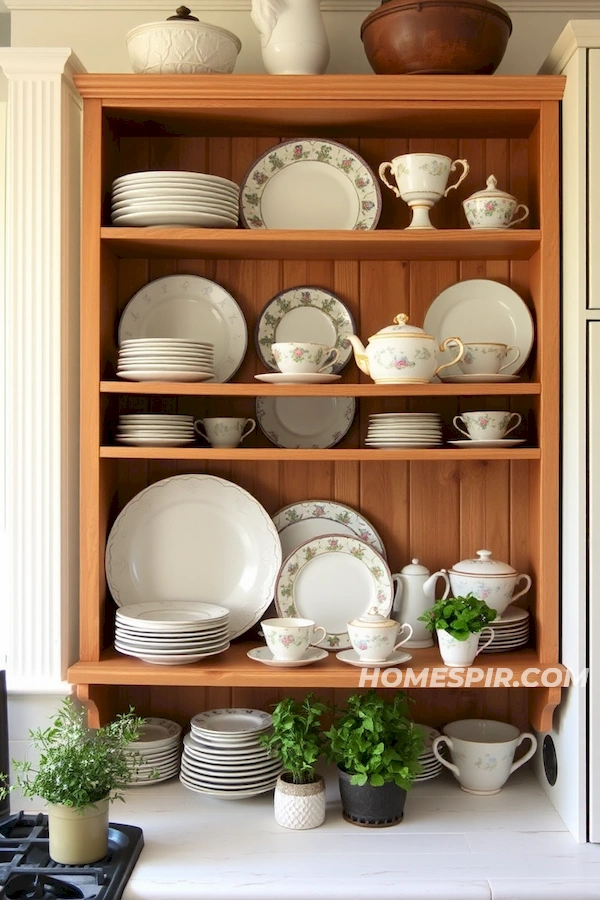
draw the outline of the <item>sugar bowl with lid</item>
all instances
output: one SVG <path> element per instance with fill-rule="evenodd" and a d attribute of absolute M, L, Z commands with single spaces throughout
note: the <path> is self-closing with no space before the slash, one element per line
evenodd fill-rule
<path fill-rule="evenodd" d="M 471 593 L 477 598 L 485 601 L 490 608 L 495 609 L 499 618 L 512 602 L 527 593 L 532 583 L 529 575 L 519 572 L 507 563 L 493 559 L 491 550 L 478 550 L 477 558 L 462 560 L 447 570 L 453 595 L 457 597 Z M 514 594 L 516 586 L 522 582 L 526 585 Z"/>
<path fill-rule="evenodd" d="M 473 194 L 463 202 L 463 207 L 469 226 L 474 229 L 507 229 L 523 221 L 529 216 L 529 209 L 525 204 L 519 203 L 516 197 L 498 188 L 498 182 L 494 175 L 490 175 L 486 182 L 486 188 Z M 518 218 L 517 215 L 520 208 L 523 212 Z"/>
<path fill-rule="evenodd" d="M 348 632 L 352 645 L 360 660 L 366 663 L 373 663 L 384 662 L 390 655 L 394 651 L 411 639 L 413 628 L 407 623 L 401 624 L 394 620 L 383 616 L 379 613 L 376 607 L 371 607 L 366 614 L 347 623 Z M 406 636 L 399 642 L 397 642 L 398 634 L 406 632 Z"/>

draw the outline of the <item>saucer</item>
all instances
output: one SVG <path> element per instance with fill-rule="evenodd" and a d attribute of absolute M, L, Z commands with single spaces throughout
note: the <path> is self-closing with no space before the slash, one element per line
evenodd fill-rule
<path fill-rule="evenodd" d="M 442 382 L 451 383 L 506 383 L 519 381 L 521 376 L 506 374 L 498 373 L 500 374 L 469 374 L 445 376 L 438 376 Z"/>
<path fill-rule="evenodd" d="M 457 446 L 462 447 L 496 448 L 513 447 L 526 442 L 526 439 L 508 439 L 493 440 L 451 440 L 447 443 Z"/>
<path fill-rule="evenodd" d="M 341 376 L 336 374 L 318 373 L 288 373 L 272 372 L 270 373 L 259 374 L 254 376 L 257 380 L 277 384 L 327 384 L 340 380 Z"/>
<path fill-rule="evenodd" d="M 325 659 L 329 656 L 328 651 L 315 647 L 309 647 L 300 659 L 294 660 L 278 660 L 274 658 L 271 650 L 265 646 L 260 646 L 248 651 L 247 656 L 251 659 L 272 667 L 297 667 L 306 666 L 318 661 Z"/>
<path fill-rule="evenodd" d="M 354 649 L 348 649 L 336 653 L 336 658 L 347 664 L 362 668 L 384 668 L 401 664 L 412 659 L 412 655 L 408 653 L 398 650 L 393 652 L 386 660 L 378 662 L 367 662 L 360 659 L 357 653 Z"/>

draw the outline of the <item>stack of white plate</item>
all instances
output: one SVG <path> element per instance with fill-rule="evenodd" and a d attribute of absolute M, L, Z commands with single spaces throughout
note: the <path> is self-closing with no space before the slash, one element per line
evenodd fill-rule
<path fill-rule="evenodd" d="M 124 175 L 114 180 L 112 190 L 111 221 L 116 226 L 182 226 L 218 228 L 236 228 L 239 220 L 239 186 L 228 179 L 203 173 L 175 171 L 143 171 Z"/>
<path fill-rule="evenodd" d="M 119 416 L 119 420 L 116 438 L 117 442 L 130 446 L 168 446 L 175 447 L 192 445 L 195 441 L 194 417 L 189 415 L 153 414 L 139 413 L 141 414 L 123 414 Z"/>
<path fill-rule="evenodd" d="M 145 723 L 140 730 L 138 740 L 129 745 L 129 764 L 131 776 L 128 786 L 134 786 L 151 785 L 171 778 L 178 774 L 180 766 L 181 748 L 181 725 L 168 719 L 145 717 Z"/>
<path fill-rule="evenodd" d="M 197 662 L 204 658 L 224 652 L 229 646 L 230 627 L 229 620 L 229 610 L 222 606 L 196 601 L 174 601 L 170 604 L 160 603 L 147 603 L 133 604 L 116 610 L 114 648 L 126 655 L 137 657 L 148 663 L 163 665 L 179 665 Z"/>
<path fill-rule="evenodd" d="M 440 735 L 440 732 L 430 726 L 419 724 L 416 726 L 421 730 L 424 739 L 423 750 L 419 757 L 419 762 L 422 767 L 422 773 L 415 778 L 415 782 L 420 782 L 432 779 L 436 777 L 441 773 L 443 766 L 435 756 L 432 751 L 432 746 L 434 739 Z"/>
<path fill-rule="evenodd" d="M 181 765 L 180 779 L 183 785 L 191 790 L 227 799 L 239 799 L 259 794 L 274 789 L 277 778 L 282 770 L 281 762 L 269 756 L 266 749 L 261 746 L 259 738 L 270 729 L 272 722 L 271 715 L 261 710 L 237 709 L 217 709 L 198 714 L 191 719 L 191 732 L 185 736 Z"/>
<path fill-rule="evenodd" d="M 137 381 L 199 382 L 208 380 L 214 377 L 214 344 L 175 338 L 158 338 L 123 339 L 119 350 L 117 374 L 123 379 Z"/>
<path fill-rule="evenodd" d="M 368 433 L 366 440 L 366 446 L 374 448 L 420 448 L 437 447 L 442 445 L 442 428 L 440 416 L 436 413 L 382 413 L 370 415 Z"/>
<path fill-rule="evenodd" d="M 529 640 L 530 616 L 528 611 L 513 605 L 509 605 L 500 618 L 490 623 L 494 631 L 494 638 L 488 647 L 481 653 L 493 653 L 506 652 L 520 648 L 528 644 Z M 489 632 L 485 632 L 480 639 L 480 644 L 489 639 Z"/>

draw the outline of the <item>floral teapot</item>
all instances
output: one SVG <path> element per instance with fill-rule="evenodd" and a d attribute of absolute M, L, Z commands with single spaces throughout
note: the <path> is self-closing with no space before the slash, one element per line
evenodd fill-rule
<path fill-rule="evenodd" d="M 353 347 L 357 364 L 361 370 L 377 383 L 429 383 L 440 371 L 454 365 L 463 358 L 464 348 L 462 341 L 456 337 L 449 337 L 439 347 L 439 352 L 445 351 L 448 347 L 457 346 L 457 354 L 451 361 L 437 366 L 438 346 L 434 337 L 425 333 L 423 329 L 408 324 L 408 317 L 404 314 L 400 314 L 395 317 L 393 325 L 384 328 L 370 338 L 366 349 L 356 335 L 346 335 Z"/>

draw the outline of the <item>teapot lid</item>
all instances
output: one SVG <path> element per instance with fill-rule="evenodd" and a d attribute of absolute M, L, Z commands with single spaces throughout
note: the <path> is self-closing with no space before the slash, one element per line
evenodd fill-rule
<path fill-rule="evenodd" d="M 505 199 L 516 200 L 516 197 L 507 192 L 502 191 L 497 188 L 498 183 L 496 177 L 492 174 L 486 179 L 486 188 L 476 192 L 469 196 L 465 202 L 475 199 L 482 198 L 488 199 L 501 198 Z"/>
<path fill-rule="evenodd" d="M 420 564 L 418 558 L 413 558 L 411 563 L 403 567 L 400 574 L 411 575 L 423 575 L 430 576 L 430 571 L 426 567 Z"/>
<path fill-rule="evenodd" d="M 372 606 L 367 613 L 351 621 L 349 624 L 353 626 L 358 626 L 371 625 L 377 627 L 388 627 L 391 625 L 398 627 L 396 621 L 382 615 L 378 611 L 377 606 Z"/>
<path fill-rule="evenodd" d="M 167 19 L 167 21 L 199 21 L 197 17 L 191 15 L 191 10 L 185 6 L 181 6 L 176 9 L 176 15 L 170 16 Z"/>
<path fill-rule="evenodd" d="M 486 575 L 514 575 L 518 572 L 507 563 L 496 560 L 492 558 L 492 551 L 486 550 L 478 550 L 476 559 L 466 559 L 459 562 L 452 567 L 452 571 L 463 574 Z"/>
<path fill-rule="evenodd" d="M 416 326 L 408 325 L 409 317 L 403 313 L 395 316 L 393 320 L 395 324 L 382 328 L 377 334 L 370 337 L 369 340 L 380 337 L 397 336 L 414 336 L 416 335 L 433 338 L 433 336 L 425 334 L 424 329 Z"/>

